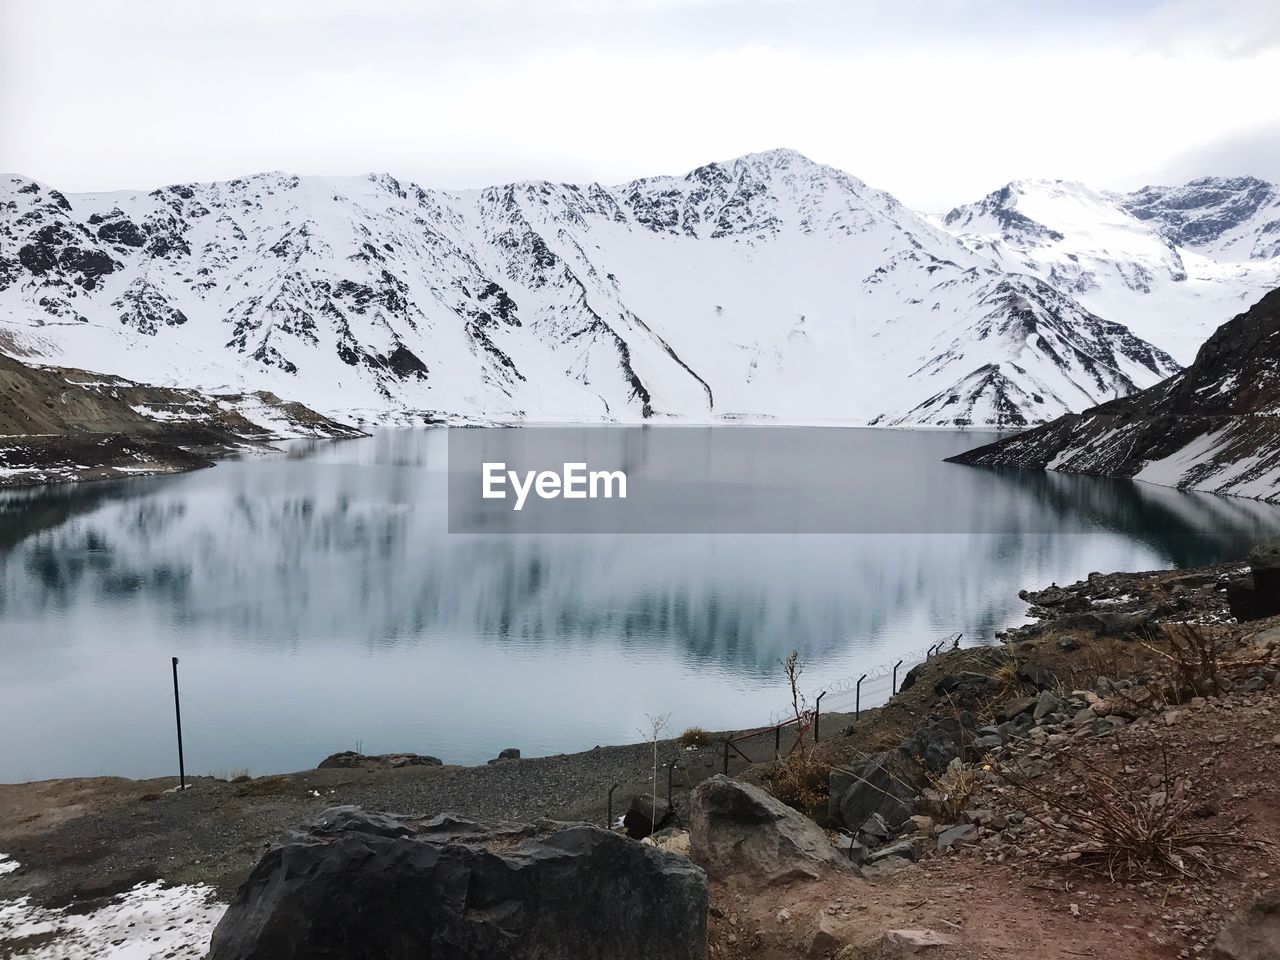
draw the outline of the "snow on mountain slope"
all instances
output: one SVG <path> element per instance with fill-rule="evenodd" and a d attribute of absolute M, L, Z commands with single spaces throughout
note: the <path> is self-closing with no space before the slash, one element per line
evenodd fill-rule
<path fill-rule="evenodd" d="M 1190 362 L 1202 341 L 1227 317 L 1237 313 L 1280 282 L 1280 188 L 1252 178 L 1204 178 L 1176 188 L 1148 187 L 1130 194 L 1104 193 L 1070 181 L 1014 181 L 979 201 L 953 209 L 942 221 L 973 250 L 990 256 L 1007 270 L 1033 273 L 1098 315 L 1124 323 L 1137 335 L 1169 351 L 1180 364 Z"/>
<path fill-rule="evenodd" d="M 429 191 L 382 174 L 361 178 L 296 177 L 274 172 L 220 183 L 177 185 L 149 192 L 67 196 L 24 177 L 0 178 L 0 339 L 49 362 L 100 369 L 142 380 L 218 390 L 267 389 L 325 411 L 378 419 L 637 420 L 657 415 L 701 420 L 736 417 L 944 425 L 1033 423 L 1150 385 L 1178 369 L 1170 357 L 1118 324 L 1123 312 L 1094 310 L 1065 280 L 1002 238 L 962 240 L 853 177 L 783 149 L 703 166 L 682 177 L 649 177 L 616 187 L 524 182 L 465 192 Z M 1158 243 L 1149 252 L 1153 271 L 1164 256 Z"/>

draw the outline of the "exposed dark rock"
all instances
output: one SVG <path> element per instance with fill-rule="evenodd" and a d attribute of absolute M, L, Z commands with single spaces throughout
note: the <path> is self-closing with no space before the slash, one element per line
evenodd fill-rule
<path fill-rule="evenodd" d="M 1019 680 L 1032 689 L 1039 691 L 1053 687 L 1056 682 L 1056 677 L 1052 670 L 1043 664 L 1032 662 L 1024 662 L 1018 666 L 1016 673 Z"/>
<path fill-rule="evenodd" d="M 499 752 L 498 759 L 504 759 L 502 760 L 513 759 L 521 759 L 521 751 L 517 748 L 506 748 Z"/>
<path fill-rule="evenodd" d="M 956 705 L 970 709 L 983 699 L 996 691 L 1000 685 L 993 677 L 973 672 L 962 672 L 945 676 L 935 684 L 935 695 L 940 698 L 944 698 Z"/>
<path fill-rule="evenodd" d="M 258 863 L 213 934 L 209 960 L 385 960 L 404 957 L 438 960 L 528 960 L 567 956 L 587 960 L 705 960 L 707 887 L 705 875 L 686 858 L 634 842 L 594 826 L 545 823 L 529 826 L 483 823 L 448 814 L 426 821 L 335 808 L 270 852 Z"/>
<path fill-rule="evenodd" d="M 1002 722 L 1012 720 L 1019 715 L 1033 711 L 1036 707 L 1038 701 L 1033 697 L 1022 697 L 1007 702 L 999 706 L 995 712 L 996 719 Z"/>
<path fill-rule="evenodd" d="M 145 242 L 145 236 L 135 223 L 126 218 L 122 217 L 105 222 L 98 228 L 97 235 L 99 239 L 105 242 L 130 247 L 141 247 Z"/>
<path fill-rule="evenodd" d="M 937 836 L 937 849 L 942 852 L 954 845 L 973 839 L 977 834 L 977 827 L 972 824 L 960 824 L 943 829 Z"/>
<path fill-rule="evenodd" d="M 920 763 L 904 750 L 899 749 L 875 755 L 863 767 L 857 780 L 845 792 L 838 804 L 841 821 L 851 829 L 856 829 L 874 814 L 878 814 L 893 827 L 899 827 L 913 812 L 915 797 L 927 782 L 924 770 Z"/>
<path fill-rule="evenodd" d="M 690 831 L 691 857 L 713 878 L 747 875 L 773 882 L 801 876 L 816 876 L 819 870 L 829 868 L 846 869 L 848 864 L 816 823 L 757 787 L 717 775 L 699 784 L 690 797 Z"/>
<path fill-rule="evenodd" d="M 425 364 L 411 351 L 404 344 L 399 344 L 385 359 L 386 366 L 397 376 L 402 379 L 413 377 L 425 380 L 429 371 Z"/>

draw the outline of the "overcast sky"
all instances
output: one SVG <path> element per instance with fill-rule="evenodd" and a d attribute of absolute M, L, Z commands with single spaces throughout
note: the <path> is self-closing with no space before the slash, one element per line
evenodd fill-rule
<path fill-rule="evenodd" d="M 683 172 L 701 163 L 776 146 L 791 146 L 890 191 L 915 207 L 940 211 L 1019 177 L 1062 177 L 1111 188 L 1213 173 L 1252 173 L 1280 182 L 1280 4 L 1276 0 L 1031 2 L 1027 0 L 486 0 L 333 2 L 124 0 L 0 0 L 0 170 L 27 174 L 69 191 L 150 187 L 178 181 L 217 179 L 268 169 L 339 175 L 385 170 L 427 186 L 468 187 L 526 177 L 617 182 L 648 174 Z"/>

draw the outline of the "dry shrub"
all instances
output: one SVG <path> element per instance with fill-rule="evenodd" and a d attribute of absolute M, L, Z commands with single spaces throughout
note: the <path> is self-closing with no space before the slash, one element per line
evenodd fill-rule
<path fill-rule="evenodd" d="M 1149 636 L 1143 645 L 1155 656 L 1158 669 L 1165 683 L 1167 698 L 1170 702 L 1179 703 L 1196 696 L 1216 696 L 1220 691 L 1219 664 L 1224 640 L 1210 628 L 1198 623 L 1174 623 L 1164 625 L 1162 632 L 1163 645 L 1152 641 L 1156 638 Z"/>
<path fill-rule="evenodd" d="M 1129 652 L 1127 664 L 1120 647 L 1104 638 L 1099 638 L 1094 641 L 1082 644 L 1085 673 L 1082 678 L 1077 674 L 1073 674 L 1077 682 L 1083 679 L 1085 686 L 1092 687 L 1099 677 L 1114 678 L 1128 676 L 1140 672 L 1141 666 L 1136 652 Z"/>
<path fill-rule="evenodd" d="M 775 765 L 769 781 L 771 792 L 782 802 L 811 816 L 816 816 L 826 809 L 829 787 L 830 766 L 814 757 L 809 751 L 798 751 Z"/>
<path fill-rule="evenodd" d="M 705 746 L 711 744 L 713 740 L 712 734 L 698 726 L 692 726 L 683 731 L 680 735 L 678 739 L 679 744 L 684 747 L 697 746 Z"/>
<path fill-rule="evenodd" d="M 1186 775 L 1176 775 L 1170 771 L 1167 748 L 1160 743 L 1161 766 L 1157 784 L 1153 787 L 1142 764 L 1119 763 L 1120 773 L 1113 774 L 1078 756 L 1066 759 L 1056 782 L 1035 781 L 995 766 L 996 775 L 1008 785 L 1031 819 L 1055 834 L 1074 837 L 1061 859 L 1099 872 L 1112 880 L 1154 879 L 1159 877 L 1204 875 L 1216 872 L 1210 851 L 1226 847 L 1259 848 L 1263 845 L 1232 828 L 1216 829 L 1203 823 L 1206 805 L 1204 792 Z M 1030 812 L 1039 807 L 1044 813 Z"/>
<path fill-rule="evenodd" d="M 983 785 L 975 769 L 965 767 L 958 759 L 953 761 L 940 774 L 926 769 L 926 775 L 931 793 L 925 794 L 932 813 L 946 823 L 957 823 Z"/>

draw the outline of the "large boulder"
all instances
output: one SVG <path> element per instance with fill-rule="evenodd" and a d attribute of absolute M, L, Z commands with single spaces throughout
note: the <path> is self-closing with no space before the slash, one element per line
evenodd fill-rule
<path fill-rule="evenodd" d="M 214 933 L 208 960 L 391 960 L 409 956 L 423 960 L 528 960 L 570 956 L 587 960 L 704 960 L 706 953 L 707 882 L 704 873 L 687 859 L 592 826 L 544 822 L 532 825 L 489 824 L 447 814 L 429 820 L 368 813 L 353 807 L 333 808 L 264 856 L 237 894 Z"/>
<path fill-rule="evenodd" d="M 818 873 L 827 868 L 848 870 L 848 864 L 831 843 L 823 829 L 807 817 L 757 787 L 717 775 L 699 784 L 690 797 L 690 846 L 692 859 L 716 879 L 736 875 L 769 882 Z"/>
<path fill-rule="evenodd" d="M 1213 956 L 1222 960 L 1274 960 L 1280 956 L 1280 887 L 1264 893 L 1243 913 L 1235 918 L 1222 929 L 1215 941 Z"/>
<path fill-rule="evenodd" d="M 928 783 L 924 767 L 908 751 L 896 749 L 872 756 L 863 767 L 838 802 L 840 820 L 851 830 L 859 829 L 868 819 L 877 814 L 891 827 L 898 828 L 913 814 L 915 797 Z"/>
<path fill-rule="evenodd" d="M 1259 545 L 1252 550 L 1249 556 L 1250 565 L 1255 585 L 1259 590 L 1270 593 L 1280 603 L 1280 539 L 1275 539 Z"/>
<path fill-rule="evenodd" d="M 1268 618 L 1280 614 L 1280 538 L 1259 545 L 1252 550 L 1248 558 L 1251 570 L 1251 577 L 1231 580 L 1226 585 L 1227 598 L 1232 615 L 1241 622 Z"/>
<path fill-rule="evenodd" d="M 965 746 L 976 739 L 975 720 L 971 714 L 963 711 L 951 716 L 930 717 L 895 749 L 874 755 L 868 760 L 848 786 L 841 781 L 844 791 L 837 801 L 831 799 L 847 829 L 858 830 L 872 815 L 880 815 L 892 829 L 899 827 L 913 814 L 917 795 L 930 784 L 929 773 L 940 773 L 956 758 L 968 759 L 965 753 L 976 754 L 976 748 Z M 833 788 L 837 781 L 832 777 Z"/>

